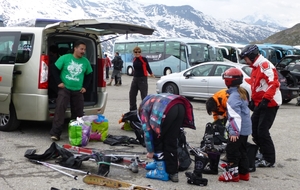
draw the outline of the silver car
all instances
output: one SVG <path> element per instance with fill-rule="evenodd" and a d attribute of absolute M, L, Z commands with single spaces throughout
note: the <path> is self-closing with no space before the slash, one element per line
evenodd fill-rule
<path fill-rule="evenodd" d="M 228 69 L 234 67 L 239 69 L 242 71 L 244 78 L 244 82 L 240 85 L 247 90 L 250 98 L 251 96 L 251 91 L 250 84 L 245 81 L 246 78 L 250 78 L 250 76 L 252 69 L 248 66 L 244 64 L 235 63 L 231 62 L 208 62 L 206 63 L 202 63 L 194 66 L 178 73 L 173 73 L 169 75 L 163 76 L 157 81 L 156 86 L 156 93 L 163 93 L 167 92 L 184 96 L 190 99 L 196 98 L 207 99 L 213 95 L 213 94 L 222 89 L 227 88 L 222 78 L 222 73 Z"/>

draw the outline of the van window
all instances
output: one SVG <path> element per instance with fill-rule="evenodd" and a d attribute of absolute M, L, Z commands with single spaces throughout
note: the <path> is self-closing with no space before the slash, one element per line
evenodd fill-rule
<path fill-rule="evenodd" d="M 21 36 L 20 41 L 18 46 L 17 57 L 16 62 L 19 63 L 26 63 L 31 57 L 33 50 L 33 44 L 34 34 L 21 34 Z"/>
<path fill-rule="evenodd" d="M 0 64 L 5 64 L 10 63 L 11 60 L 15 60 L 15 54 L 13 54 L 14 41 L 15 41 L 16 36 L 13 34 L 5 34 L 7 35 L 0 36 Z M 15 61 L 11 62 L 14 63 L 14 62 Z"/>

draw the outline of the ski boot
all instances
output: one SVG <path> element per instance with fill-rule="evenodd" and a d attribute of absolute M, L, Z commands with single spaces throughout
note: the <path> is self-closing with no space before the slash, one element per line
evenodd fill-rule
<path fill-rule="evenodd" d="M 145 169 L 148 170 L 152 170 L 156 169 L 157 165 L 157 163 L 155 159 L 153 162 L 150 162 L 146 164 Z"/>
<path fill-rule="evenodd" d="M 224 171 L 220 177 L 219 175 L 219 181 L 228 182 L 239 182 L 239 178 L 238 167 L 235 167 L 229 166 L 227 167 L 225 173 Z"/>
<path fill-rule="evenodd" d="M 150 170 L 150 171 L 146 173 L 146 178 L 156 179 L 164 181 L 168 181 L 169 179 L 169 175 L 166 171 L 165 161 L 159 160 L 160 161 L 156 161 L 156 168 L 154 170 Z"/>
<path fill-rule="evenodd" d="M 155 153 L 153 157 L 153 160 L 155 161 L 148 163 L 147 164 L 145 168 L 147 170 L 152 170 L 156 169 L 157 165 L 157 161 L 159 160 L 163 160 L 164 156 L 163 153 Z"/>
<path fill-rule="evenodd" d="M 195 162 L 193 174 L 192 172 L 185 172 L 185 174 L 187 178 L 187 183 L 190 184 L 202 186 L 206 186 L 208 182 L 209 181 L 205 178 L 202 178 L 202 173 L 205 166 L 208 162 L 208 158 L 204 155 L 195 155 Z"/>
<path fill-rule="evenodd" d="M 203 173 L 206 174 L 212 174 L 217 175 L 218 173 L 218 167 L 220 159 L 220 153 L 218 152 L 207 152 L 209 160 L 209 164 L 204 168 Z"/>
<path fill-rule="evenodd" d="M 109 156 L 103 156 L 103 157 L 102 161 L 98 162 L 99 165 L 98 172 L 97 174 L 101 176 L 107 177 L 108 173 L 109 175 L 110 169 L 111 157 Z"/>

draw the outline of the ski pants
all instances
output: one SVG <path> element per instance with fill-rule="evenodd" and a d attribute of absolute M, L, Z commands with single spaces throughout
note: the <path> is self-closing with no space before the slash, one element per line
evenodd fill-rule
<path fill-rule="evenodd" d="M 132 79 L 130 90 L 129 93 L 129 97 L 130 111 L 137 110 L 137 96 L 139 90 L 140 92 L 141 98 L 142 100 L 147 96 L 148 92 L 148 81 L 147 77 L 133 77 L 133 81 Z"/>
<path fill-rule="evenodd" d="M 154 131 L 153 134 L 153 138 L 154 152 L 157 153 L 163 153 L 166 166 L 166 172 L 169 174 L 173 174 L 178 172 L 178 156 L 177 149 L 178 145 L 177 141 L 179 137 L 180 132 L 180 128 L 182 127 L 185 115 L 185 108 L 183 104 L 176 104 L 169 110 L 162 124 L 161 125 L 161 134 L 159 137 Z"/>
<path fill-rule="evenodd" d="M 259 149 L 263 156 L 266 161 L 270 163 L 275 163 L 276 159 L 275 154 L 275 148 L 269 131 L 272 126 L 276 116 L 279 107 L 278 106 L 276 107 L 269 107 L 263 110 L 262 110 L 255 108 L 253 113 L 251 117 L 252 123 L 252 133 L 253 141 L 258 145 Z"/>
<path fill-rule="evenodd" d="M 58 137 L 61 135 L 65 118 L 65 113 L 69 104 L 70 104 L 71 108 L 71 119 L 76 119 L 77 117 L 81 117 L 83 116 L 84 102 L 84 98 L 83 94 L 79 91 L 72 91 L 65 88 L 59 88 L 58 92 L 58 96 L 56 100 L 56 105 L 54 117 L 52 125 L 52 128 L 50 132 L 50 135 L 54 135 Z"/>
<path fill-rule="evenodd" d="M 109 69 L 111 68 L 107 67 L 106 68 L 106 79 L 109 79 Z"/>
<path fill-rule="evenodd" d="M 249 173 L 249 163 L 247 153 L 247 144 L 248 136 L 246 136 L 240 135 L 236 142 L 233 142 L 229 140 L 228 141 L 226 148 L 226 154 L 228 162 L 228 163 L 232 163 L 234 164 L 230 167 L 238 167 L 239 173 L 241 174 L 245 174 Z"/>

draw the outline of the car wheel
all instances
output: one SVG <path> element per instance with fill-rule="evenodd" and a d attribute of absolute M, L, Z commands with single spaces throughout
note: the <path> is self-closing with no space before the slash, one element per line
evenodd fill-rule
<path fill-rule="evenodd" d="M 170 93 L 178 95 L 179 93 L 178 87 L 173 83 L 168 83 L 164 85 L 163 92 L 166 93 Z"/>
<path fill-rule="evenodd" d="M 0 113 L 0 131 L 11 131 L 15 130 L 19 127 L 20 123 L 20 122 L 17 118 L 14 106 L 11 102 L 10 107 L 10 114 L 4 114 Z"/>
<path fill-rule="evenodd" d="M 133 69 L 130 65 L 127 69 L 127 75 L 132 76 L 133 74 Z"/>
<path fill-rule="evenodd" d="M 293 99 L 283 99 L 283 103 L 288 103 Z"/>
<path fill-rule="evenodd" d="M 166 68 L 164 71 L 164 75 L 168 75 L 172 73 L 172 70 L 170 68 Z"/>

